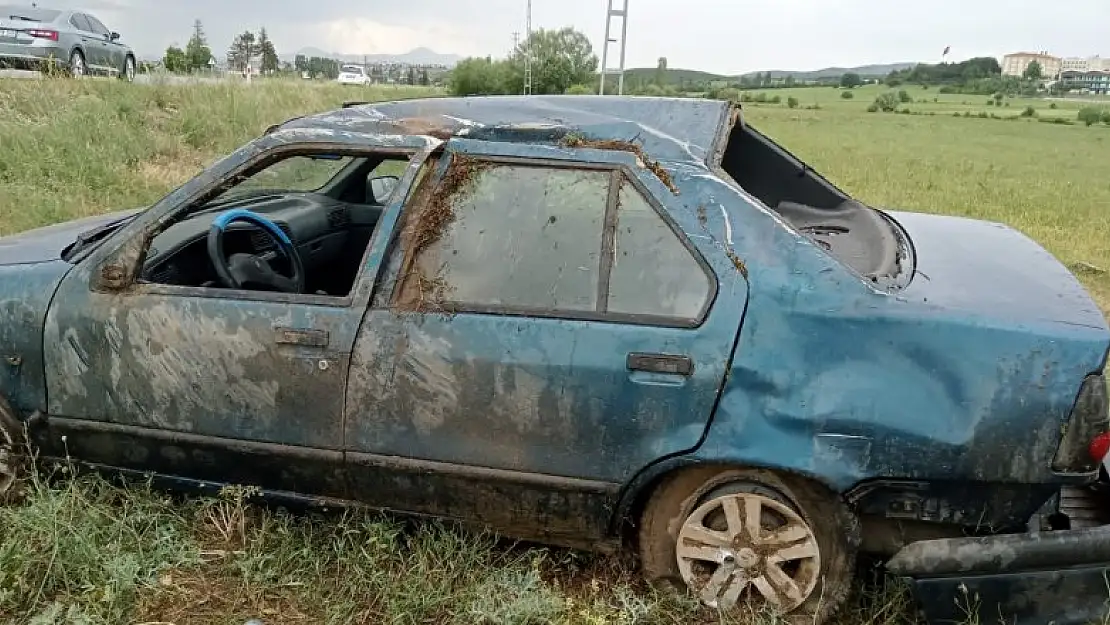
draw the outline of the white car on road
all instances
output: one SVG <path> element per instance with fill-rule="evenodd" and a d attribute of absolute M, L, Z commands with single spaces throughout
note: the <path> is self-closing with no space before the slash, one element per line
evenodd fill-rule
<path fill-rule="evenodd" d="M 337 79 L 340 84 L 368 85 L 371 84 L 371 79 L 364 67 L 357 65 L 343 65 Z"/>

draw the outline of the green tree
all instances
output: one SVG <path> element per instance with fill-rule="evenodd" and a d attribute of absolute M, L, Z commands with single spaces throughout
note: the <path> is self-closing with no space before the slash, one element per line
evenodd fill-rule
<path fill-rule="evenodd" d="M 178 73 L 181 72 L 187 72 L 189 67 L 185 51 L 175 46 L 171 46 L 166 49 L 163 59 L 163 65 L 167 71 Z"/>
<path fill-rule="evenodd" d="M 655 76 L 655 84 L 661 87 L 667 86 L 667 76 L 668 62 L 666 57 L 660 57 L 658 60 Z"/>
<path fill-rule="evenodd" d="M 525 57 L 530 53 L 532 58 L 533 94 L 562 94 L 571 86 L 577 84 L 591 84 L 594 80 L 599 62 L 586 35 L 570 27 L 557 30 L 541 29 L 533 32 L 527 40 L 520 43 L 508 61 L 508 80 L 504 84 L 507 93 L 518 93 L 522 91 L 524 82 Z"/>
<path fill-rule="evenodd" d="M 420 78 L 420 84 L 423 86 L 430 86 L 430 80 L 427 68 L 423 67 L 421 71 Z"/>
<path fill-rule="evenodd" d="M 263 73 L 273 73 L 278 71 L 280 63 L 277 51 L 265 28 L 261 28 L 259 33 L 255 49 L 257 54 L 261 56 L 261 66 L 260 68 Z"/>
<path fill-rule="evenodd" d="M 1110 110 L 1103 110 L 1101 118 L 1102 122 L 1110 127 Z"/>
<path fill-rule="evenodd" d="M 255 34 L 249 31 L 236 36 L 228 52 L 227 59 L 229 68 L 236 71 L 244 71 L 252 56 L 257 55 L 257 47 L 255 41 Z"/>
<path fill-rule="evenodd" d="M 849 88 L 849 89 L 857 87 L 863 84 L 860 76 L 855 73 L 849 72 L 842 75 L 840 81 L 840 86 L 844 88 Z"/>
<path fill-rule="evenodd" d="M 201 21 L 199 19 L 194 22 L 194 31 L 187 45 L 184 53 L 186 57 L 187 66 L 190 71 L 194 71 L 207 69 L 212 56 L 211 50 L 207 42 Z"/>
<path fill-rule="evenodd" d="M 1023 79 L 1030 81 L 1039 81 L 1043 76 L 1043 69 L 1039 61 L 1033 60 L 1026 68 L 1023 74 Z"/>
<path fill-rule="evenodd" d="M 786 87 L 793 87 L 796 83 L 796 78 L 791 74 L 786 76 L 784 83 Z"/>
<path fill-rule="evenodd" d="M 519 93 L 518 89 L 509 90 L 507 82 L 508 70 L 508 61 L 494 61 L 489 57 L 472 57 L 460 61 L 451 72 L 449 81 L 452 92 L 456 95 L 462 96 L 473 95 L 490 95 L 512 93 Z"/>
<path fill-rule="evenodd" d="M 408 69 L 407 78 L 407 84 L 411 85 L 415 85 L 417 82 L 417 77 L 416 70 L 414 66 L 410 66 Z"/>
<path fill-rule="evenodd" d="M 898 93 L 898 98 L 901 103 L 908 103 L 912 102 L 912 98 L 906 90 L 900 90 Z"/>

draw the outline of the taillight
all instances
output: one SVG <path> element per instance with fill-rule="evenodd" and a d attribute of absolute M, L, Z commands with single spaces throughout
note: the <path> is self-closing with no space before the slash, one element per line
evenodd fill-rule
<path fill-rule="evenodd" d="M 1089 452 L 1092 459 L 1097 463 L 1101 463 L 1105 461 L 1110 454 L 1110 432 L 1105 432 L 1095 437 L 1091 442 L 1089 448 Z"/>
<path fill-rule="evenodd" d="M 54 30 L 32 29 L 27 31 L 32 37 L 57 41 L 59 40 L 59 32 Z"/>
<path fill-rule="evenodd" d="M 1082 385 L 1063 433 L 1052 466 L 1054 472 L 1064 474 L 1087 474 L 1097 471 L 1102 460 L 1093 457 L 1097 447 L 1107 443 L 1098 443 L 1110 429 L 1110 414 L 1108 410 L 1110 400 L 1107 390 L 1105 377 L 1101 375 L 1092 375 L 1087 377 Z M 1104 447 L 1102 457 L 1106 455 Z"/>

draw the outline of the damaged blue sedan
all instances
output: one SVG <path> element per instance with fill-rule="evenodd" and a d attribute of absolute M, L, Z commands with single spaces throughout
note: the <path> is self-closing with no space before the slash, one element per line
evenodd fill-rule
<path fill-rule="evenodd" d="M 1007 226 L 968 219 L 879 210 L 849 196 L 744 121 L 738 110 L 718 101 L 609 97 L 503 97 L 359 104 L 278 124 L 145 210 L 61 224 L 0 239 L 0 442 L 0 489 L 16 488 L 30 451 L 123 475 L 151 475 L 172 486 L 253 485 L 273 499 L 361 505 L 464 522 L 519 539 L 606 552 L 634 549 L 650 582 L 684 587 L 712 608 L 729 611 L 756 603 L 818 623 L 827 620 L 849 594 L 858 554 L 889 556 L 889 570 L 912 580 L 931 618 L 943 620 L 957 588 L 971 589 L 985 618 L 1064 623 L 1105 612 L 1110 530 L 1099 516 L 1096 485 L 1110 439 L 1105 371 L 1110 335 L 1104 316 L 1075 277 L 1038 244 Z"/>

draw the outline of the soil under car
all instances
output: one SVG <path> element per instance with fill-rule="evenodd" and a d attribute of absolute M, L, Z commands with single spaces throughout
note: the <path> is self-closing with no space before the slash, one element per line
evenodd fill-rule
<path fill-rule="evenodd" d="M 847 594 L 858 552 L 894 556 L 890 566 L 933 598 L 968 581 L 1012 591 L 979 610 L 1027 622 L 1097 612 L 1106 596 L 1091 581 L 1110 567 L 1107 526 L 1074 524 L 1106 454 L 1108 422 L 1105 366 L 1110 334 L 1102 314 L 1072 274 L 1036 243 L 999 223 L 873 209 L 846 195 L 717 101 L 607 97 L 509 97 L 425 100 L 352 106 L 279 124 L 144 210 L 65 223 L 0 239 L 0 345 L 7 364 L 0 381 L 0 486 L 10 487 L 29 449 L 124 474 L 150 474 L 179 488 L 231 483 L 258 486 L 270 497 L 359 504 L 464 521 L 523 539 L 609 552 L 634 544 L 648 579 L 686 587 L 708 605 L 726 611 L 753 602 L 819 623 L 834 612 Z M 1078 592 L 1062 607 L 1036 585 L 1052 578 Z M 987 564 L 967 554 L 1003 553 Z"/>

